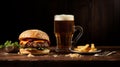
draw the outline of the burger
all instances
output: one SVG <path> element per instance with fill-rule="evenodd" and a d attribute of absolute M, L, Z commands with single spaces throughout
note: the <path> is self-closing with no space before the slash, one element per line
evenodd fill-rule
<path fill-rule="evenodd" d="M 28 29 L 30 30 L 26 30 L 24 31 L 20 34 L 18 39 L 19 39 L 20 48 L 19 51 L 20 54 L 48 54 L 50 51 L 49 47 L 50 45 L 50 41 L 49 37 L 46 32 L 43 31 L 38 29 Z"/>

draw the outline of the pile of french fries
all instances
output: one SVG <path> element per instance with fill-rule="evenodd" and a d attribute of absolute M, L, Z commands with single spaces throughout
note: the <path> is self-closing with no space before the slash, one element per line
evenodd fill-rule
<path fill-rule="evenodd" d="M 94 43 L 91 44 L 87 44 L 80 46 L 75 47 L 74 50 L 80 52 L 94 52 L 98 49 L 96 48 Z"/>

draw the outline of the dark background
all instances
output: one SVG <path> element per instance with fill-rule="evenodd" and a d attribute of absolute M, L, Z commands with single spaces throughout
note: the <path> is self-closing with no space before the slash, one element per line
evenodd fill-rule
<path fill-rule="evenodd" d="M 119 43 L 120 41 L 120 29 L 120 18 L 119 20 L 120 14 L 120 0 L 42 0 L 44 1 L 38 0 L 27 0 L 29 1 L 23 0 L 14 0 L 10 1 L 7 1 L 1 2 L 1 10 L 0 30 L 0 42 L 1 44 L 5 42 L 7 40 L 18 41 L 18 38 L 19 34 L 25 30 L 30 29 L 39 29 L 45 31 L 50 36 L 51 44 L 52 45 L 56 45 L 55 37 L 53 31 L 54 14 L 73 14 L 75 17 L 75 25 L 79 25 L 83 27 L 84 31 L 84 33 L 83 35 L 77 44 L 95 43 L 97 45 L 120 45 Z"/>

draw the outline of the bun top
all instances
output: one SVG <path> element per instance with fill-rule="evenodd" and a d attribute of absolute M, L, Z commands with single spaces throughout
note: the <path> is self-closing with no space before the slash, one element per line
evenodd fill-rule
<path fill-rule="evenodd" d="M 41 39 L 45 40 L 50 41 L 49 38 L 49 37 L 46 32 L 42 31 L 43 30 L 33 29 L 29 29 L 31 30 L 26 30 L 24 31 L 20 34 L 18 39 L 20 40 L 26 38 L 34 38 Z"/>

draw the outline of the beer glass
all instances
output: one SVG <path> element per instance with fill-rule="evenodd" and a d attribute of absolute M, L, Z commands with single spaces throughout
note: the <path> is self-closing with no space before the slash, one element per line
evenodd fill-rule
<path fill-rule="evenodd" d="M 62 14 L 58 15 L 55 15 L 54 18 L 54 32 L 56 39 L 56 43 L 57 45 L 55 51 L 61 53 L 67 53 L 71 52 L 72 48 L 72 46 L 76 44 L 80 37 L 82 36 L 83 32 L 83 28 L 80 26 L 75 26 L 74 23 L 74 15 Z M 73 40 L 73 36 L 76 31 L 80 31 L 79 32 L 75 38 Z"/>

